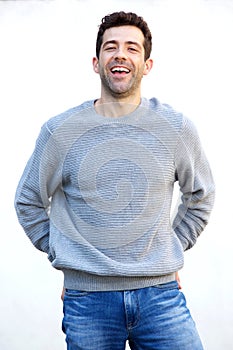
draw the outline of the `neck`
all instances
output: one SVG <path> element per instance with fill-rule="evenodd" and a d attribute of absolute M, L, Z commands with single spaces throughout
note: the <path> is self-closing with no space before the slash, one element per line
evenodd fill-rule
<path fill-rule="evenodd" d="M 141 101 L 141 99 L 140 95 L 138 96 L 131 96 L 123 98 L 116 98 L 111 96 L 107 96 L 101 95 L 100 99 L 98 99 L 95 103 L 95 108 L 97 113 L 107 117 L 118 117 L 126 115 L 131 113 L 137 108 Z"/>

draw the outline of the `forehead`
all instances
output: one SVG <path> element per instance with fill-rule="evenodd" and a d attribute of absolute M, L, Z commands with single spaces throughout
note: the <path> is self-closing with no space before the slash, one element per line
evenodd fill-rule
<path fill-rule="evenodd" d="M 103 37 L 103 45 L 106 41 L 110 41 L 125 42 L 136 42 L 142 46 L 143 46 L 144 40 L 144 36 L 141 30 L 138 28 L 134 26 L 130 25 L 124 25 L 126 26 L 112 27 L 110 28 L 105 30 Z"/>

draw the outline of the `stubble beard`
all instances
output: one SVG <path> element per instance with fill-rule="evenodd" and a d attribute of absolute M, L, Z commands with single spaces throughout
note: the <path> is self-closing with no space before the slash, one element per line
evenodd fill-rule
<path fill-rule="evenodd" d="M 143 69 L 136 74 L 137 73 L 131 71 L 132 76 L 130 80 L 127 82 L 123 82 L 125 81 L 115 83 L 113 80 L 104 69 L 101 69 L 99 75 L 100 73 L 100 78 L 103 86 L 105 90 L 106 91 L 113 97 L 119 100 L 134 95 L 135 91 L 137 91 L 140 87 L 141 82 L 143 75 Z"/>

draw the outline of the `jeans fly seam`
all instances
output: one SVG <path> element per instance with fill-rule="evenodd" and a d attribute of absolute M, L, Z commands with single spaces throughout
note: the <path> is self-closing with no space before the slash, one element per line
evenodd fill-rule
<path fill-rule="evenodd" d="M 136 327 L 140 318 L 139 305 L 137 296 L 135 292 L 133 291 L 126 291 L 124 297 L 125 301 L 125 305 L 126 319 L 127 327 L 128 331 L 131 330 Z"/>

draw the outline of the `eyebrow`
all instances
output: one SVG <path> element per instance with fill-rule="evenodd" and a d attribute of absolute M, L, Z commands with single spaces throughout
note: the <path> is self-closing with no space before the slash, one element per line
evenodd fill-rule
<path fill-rule="evenodd" d="M 126 41 L 125 43 L 130 45 L 134 45 L 138 47 L 138 48 L 142 48 L 142 47 L 138 42 L 132 41 Z M 103 43 L 103 48 L 109 44 L 117 44 L 117 40 L 110 40 Z"/>

